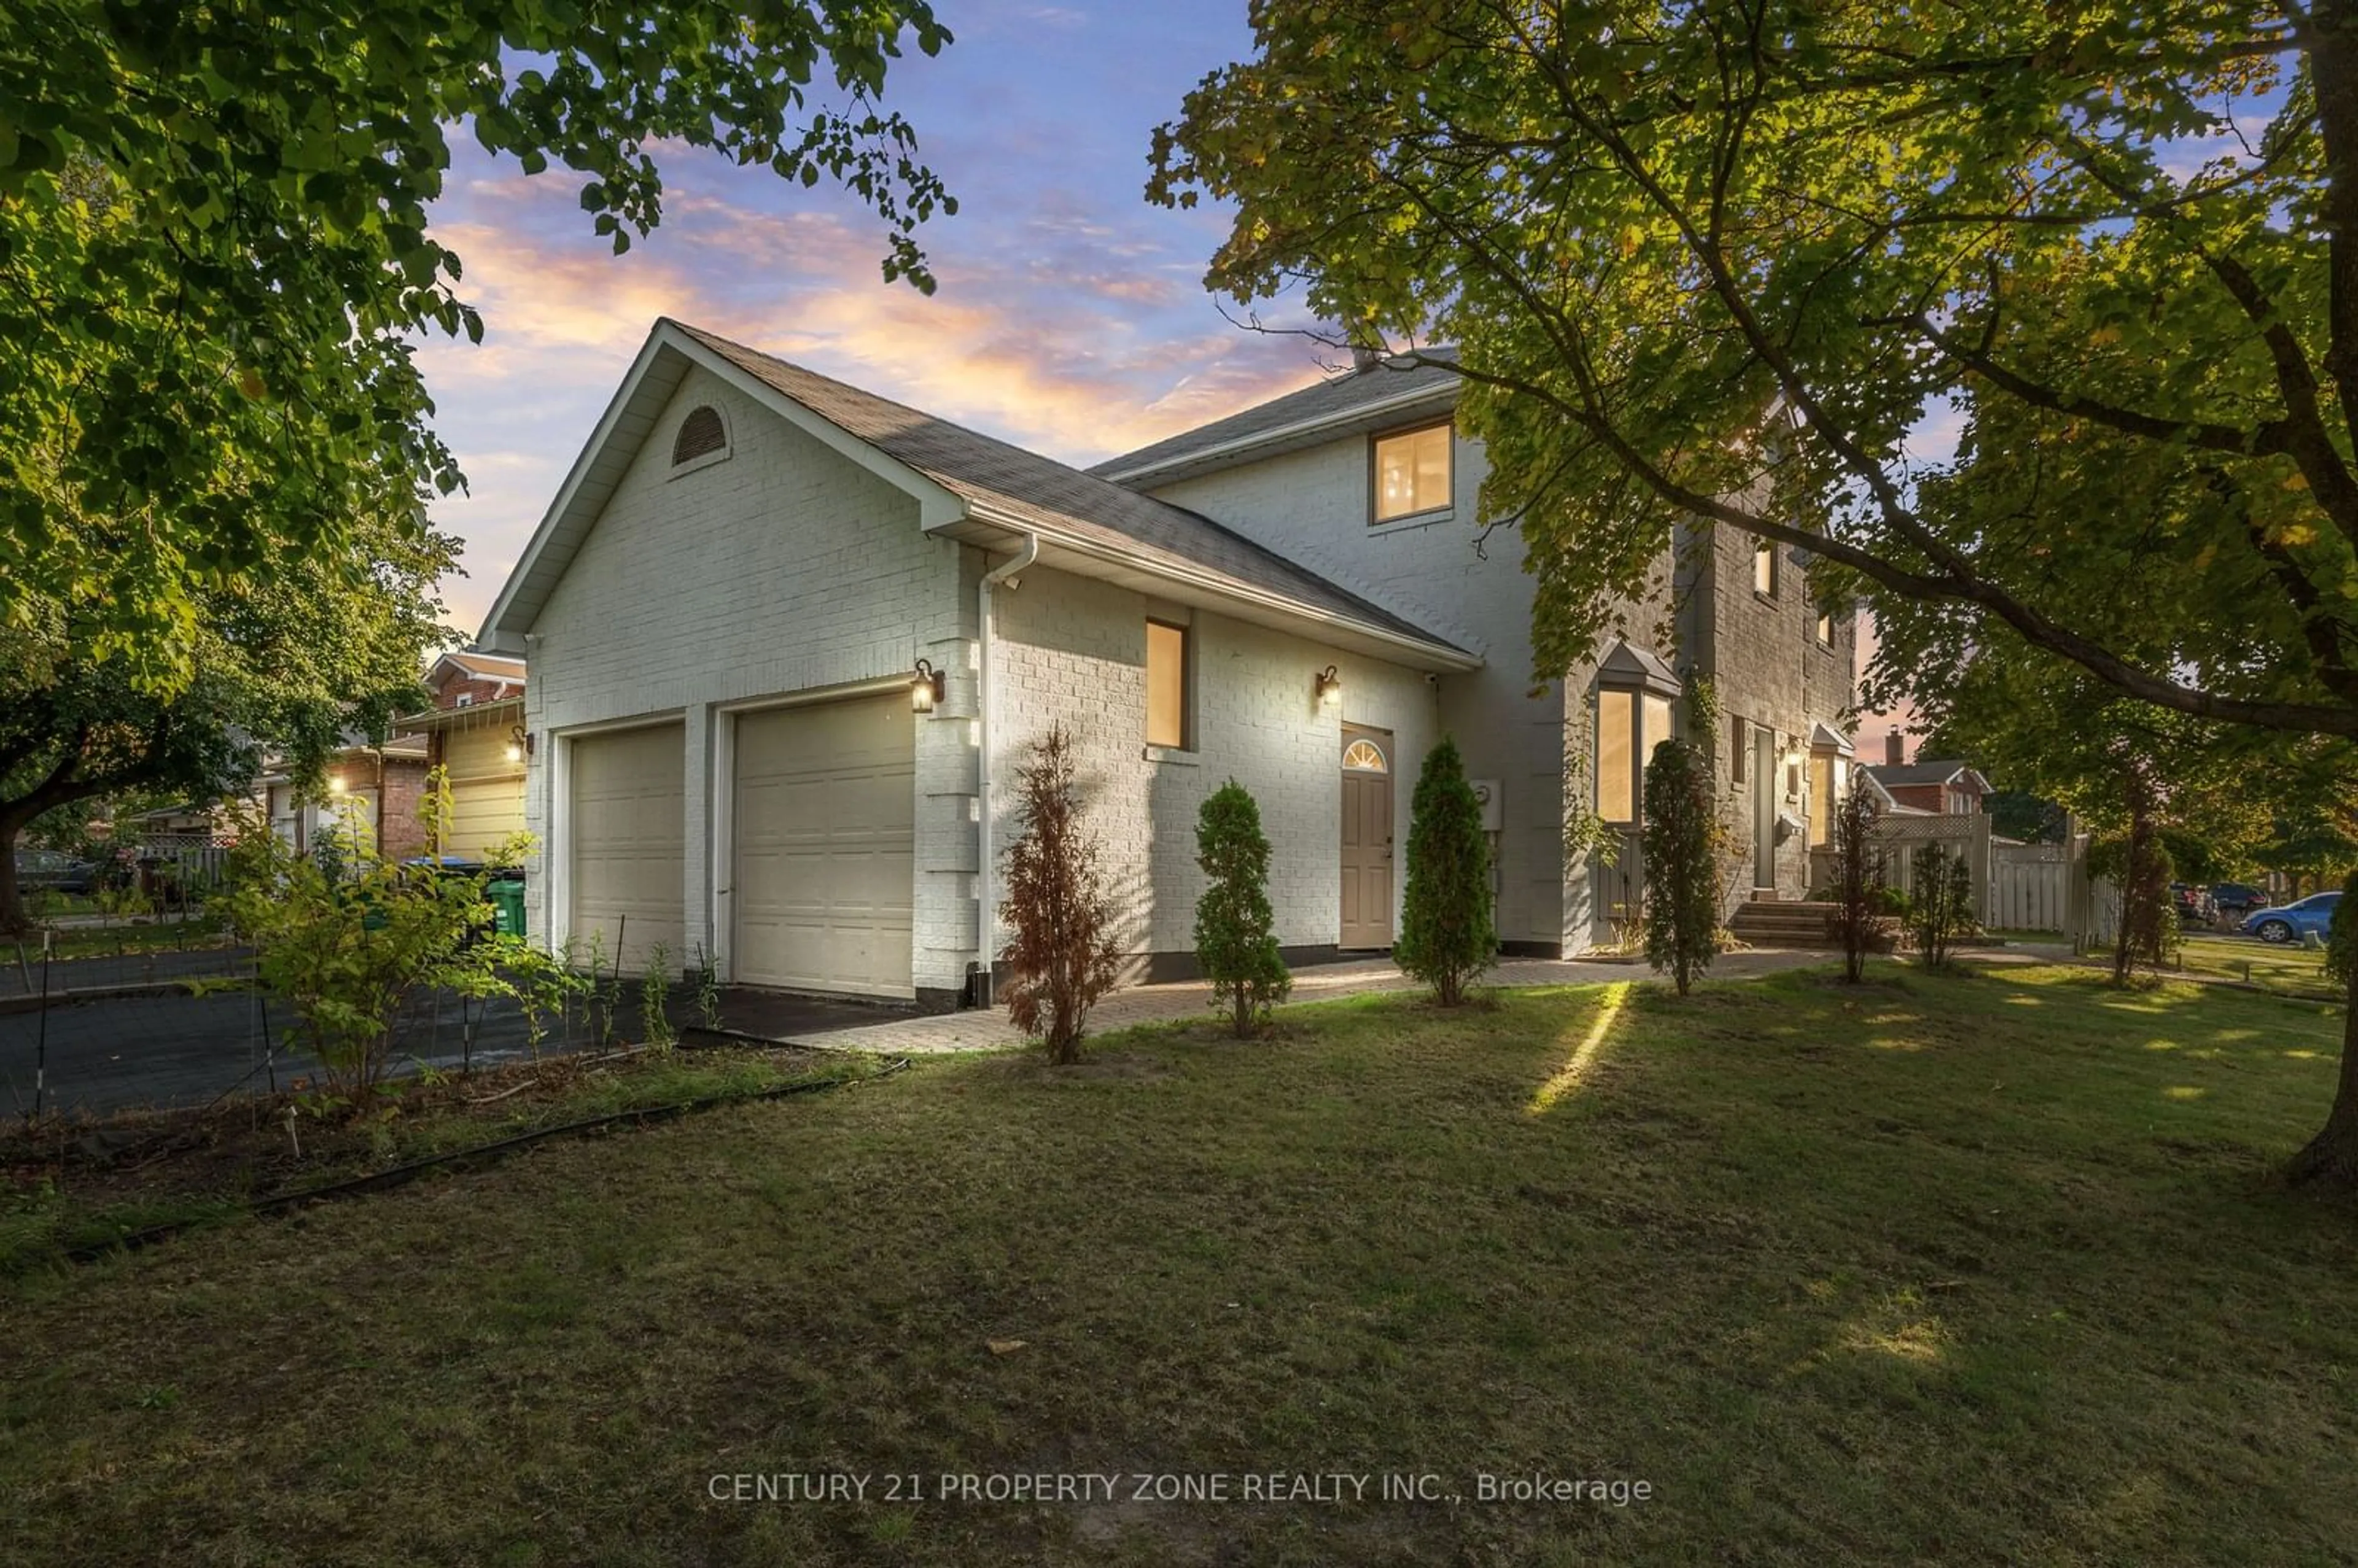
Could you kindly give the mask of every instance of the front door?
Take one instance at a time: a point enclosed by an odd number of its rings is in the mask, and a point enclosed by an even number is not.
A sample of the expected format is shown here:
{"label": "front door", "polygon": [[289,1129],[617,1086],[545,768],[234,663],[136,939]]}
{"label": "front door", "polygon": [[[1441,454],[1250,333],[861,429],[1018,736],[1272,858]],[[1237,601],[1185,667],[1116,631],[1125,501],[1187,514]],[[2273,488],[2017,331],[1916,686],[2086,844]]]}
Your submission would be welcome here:
{"label": "front door", "polygon": [[1389,732],[1346,726],[1343,736],[1341,824],[1341,903],[1340,946],[1345,948],[1390,948],[1393,944],[1393,814],[1392,738]]}
{"label": "front door", "polygon": [[1777,885],[1775,857],[1779,761],[1773,730],[1756,727],[1752,739],[1753,749],[1752,768],[1755,828],[1755,890],[1773,890]]}

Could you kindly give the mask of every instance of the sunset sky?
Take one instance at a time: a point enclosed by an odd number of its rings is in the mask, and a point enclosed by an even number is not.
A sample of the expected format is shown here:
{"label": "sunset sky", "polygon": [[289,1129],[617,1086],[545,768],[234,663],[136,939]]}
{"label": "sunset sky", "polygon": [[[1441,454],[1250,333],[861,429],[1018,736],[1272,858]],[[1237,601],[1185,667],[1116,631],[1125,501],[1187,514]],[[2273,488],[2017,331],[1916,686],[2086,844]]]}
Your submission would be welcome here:
{"label": "sunset sky", "polygon": [[1225,215],[1151,207],[1142,197],[1151,134],[1204,74],[1251,50],[1242,0],[1157,0],[1153,5],[937,0],[957,41],[932,60],[914,54],[892,68],[886,102],[917,126],[925,160],[943,176],[962,210],[920,232],[940,285],[933,297],[880,280],[884,231],[853,199],[682,146],[661,157],[666,186],[662,226],[620,257],[594,234],[578,200],[580,178],[557,168],[534,178],[461,139],[435,231],[464,261],[463,292],[488,323],[482,345],[433,341],[420,354],[442,433],[470,478],[469,492],[435,507],[436,520],[465,540],[464,574],[445,584],[449,622],[471,637],[655,317],[671,314],[1051,456],[1086,464],[1305,384],[1323,373],[1324,351],[1297,338],[1254,332],[1228,320],[1200,283]]}

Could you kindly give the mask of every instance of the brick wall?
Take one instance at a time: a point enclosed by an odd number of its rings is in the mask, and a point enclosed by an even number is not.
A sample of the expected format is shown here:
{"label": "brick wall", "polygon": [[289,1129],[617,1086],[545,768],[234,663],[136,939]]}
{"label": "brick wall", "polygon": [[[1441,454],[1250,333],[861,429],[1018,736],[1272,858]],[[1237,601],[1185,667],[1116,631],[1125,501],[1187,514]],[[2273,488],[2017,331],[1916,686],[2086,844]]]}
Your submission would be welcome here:
{"label": "brick wall", "polygon": [[[527,821],[546,848],[530,881],[530,929],[557,943],[565,937],[567,881],[563,866],[559,760],[566,732],[618,719],[670,713],[684,718],[687,852],[682,871],[687,941],[726,957],[730,932],[717,912],[711,869],[720,848],[711,804],[729,704],[905,676],[921,655],[950,673],[949,716],[916,726],[917,856],[915,986],[925,991],[960,988],[972,949],[974,772],[971,725],[955,719],[973,713],[972,552],[922,533],[914,500],[700,369],[691,370],[650,432],[534,626],[526,726],[540,737],[527,785]],[[676,425],[692,407],[708,404],[721,411],[731,439],[729,458],[674,475],[668,460]]]}
{"label": "brick wall", "polygon": [[[1368,438],[1357,435],[1155,488],[1154,494],[1203,513],[1486,659],[1483,669],[1440,678],[1440,721],[1456,738],[1471,776],[1497,781],[1503,790],[1498,925],[1502,940],[1546,952],[1564,944],[1568,908],[1585,909],[1586,877],[1575,870],[1569,892],[1562,849],[1563,687],[1549,681],[1535,697],[1530,631],[1534,579],[1522,569],[1522,536],[1509,526],[1481,536],[1474,522],[1480,482],[1487,470],[1478,442],[1456,444],[1453,508],[1445,514],[1370,526]],[[1409,768],[1398,791],[1404,799],[1415,772]]]}
{"label": "brick wall", "polygon": [[[1420,673],[1249,622],[1162,601],[1112,584],[1036,568],[1023,575],[1020,589],[997,591],[994,842],[1002,851],[1016,831],[1014,768],[1032,741],[1059,721],[1076,736],[1078,783],[1087,822],[1101,841],[1110,886],[1121,910],[1120,942],[1133,957],[1192,952],[1195,903],[1203,881],[1194,861],[1195,816],[1205,796],[1233,776],[1256,795],[1272,847],[1271,890],[1282,945],[1332,946],[1339,936],[1342,727],[1346,721],[1393,732],[1395,841],[1404,847],[1413,778],[1437,735],[1435,693]],[[1144,745],[1145,626],[1149,614],[1190,624],[1195,662],[1193,751],[1161,752]],[[1331,663],[1344,682],[1339,702],[1314,701],[1314,676]],[[1396,857],[1395,903],[1405,860]]]}

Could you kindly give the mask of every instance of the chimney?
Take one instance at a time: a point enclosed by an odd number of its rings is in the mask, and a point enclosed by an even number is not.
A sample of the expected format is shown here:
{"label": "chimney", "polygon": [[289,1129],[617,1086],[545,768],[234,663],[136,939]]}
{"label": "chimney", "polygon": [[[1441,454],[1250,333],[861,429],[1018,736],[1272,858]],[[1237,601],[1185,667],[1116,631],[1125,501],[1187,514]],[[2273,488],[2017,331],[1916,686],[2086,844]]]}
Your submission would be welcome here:
{"label": "chimney", "polygon": [[1383,362],[1385,356],[1381,347],[1362,343],[1354,343],[1351,348],[1354,373],[1365,373],[1379,367]]}
{"label": "chimney", "polygon": [[1887,735],[1886,752],[1887,765],[1898,766],[1904,762],[1904,738],[1901,730],[1896,726],[1889,729]]}

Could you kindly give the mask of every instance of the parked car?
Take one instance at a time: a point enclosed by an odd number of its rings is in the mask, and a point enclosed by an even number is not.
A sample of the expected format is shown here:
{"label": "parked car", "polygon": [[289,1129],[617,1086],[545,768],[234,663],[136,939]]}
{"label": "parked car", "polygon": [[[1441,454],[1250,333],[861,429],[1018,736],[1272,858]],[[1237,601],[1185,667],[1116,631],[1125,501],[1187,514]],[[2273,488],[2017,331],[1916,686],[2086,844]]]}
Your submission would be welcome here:
{"label": "parked car", "polygon": [[2260,910],[2246,916],[2241,928],[2266,942],[2281,944],[2298,941],[2313,931],[2321,940],[2327,934],[2334,910],[2342,896],[2341,891],[2330,891],[2312,895],[2279,908]]}
{"label": "parked car", "polygon": [[2254,911],[2268,907],[2270,900],[2263,889],[2246,884],[2221,883],[2213,886],[2210,892],[2221,914],[2241,918]]}
{"label": "parked car", "polygon": [[20,891],[46,890],[70,893],[88,894],[96,887],[100,869],[94,862],[52,849],[16,849],[14,854],[16,881]]}
{"label": "parked car", "polygon": [[2218,910],[2207,890],[2182,882],[2172,882],[2171,894],[2181,925],[2209,925],[2215,919]]}

